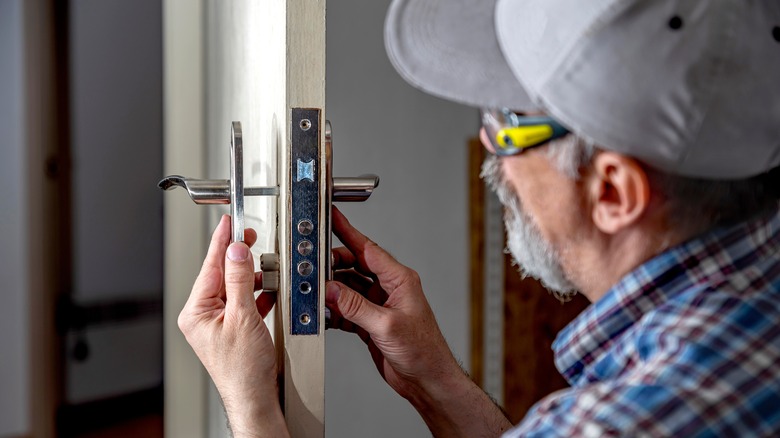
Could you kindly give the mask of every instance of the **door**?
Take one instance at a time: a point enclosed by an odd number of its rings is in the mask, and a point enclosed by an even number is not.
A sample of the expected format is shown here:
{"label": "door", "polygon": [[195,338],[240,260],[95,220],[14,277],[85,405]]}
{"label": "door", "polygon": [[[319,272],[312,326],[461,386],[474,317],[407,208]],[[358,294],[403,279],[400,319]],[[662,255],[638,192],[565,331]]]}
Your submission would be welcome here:
{"label": "door", "polygon": [[[278,253],[280,262],[277,308],[266,321],[275,339],[281,381],[282,405],[292,436],[324,436],[324,290],[328,231],[327,218],[325,132],[325,0],[271,0],[267,1],[167,0],[165,4],[165,66],[166,174],[177,173],[192,177],[229,178],[230,122],[239,121],[243,126],[244,186],[279,186],[279,197],[245,197],[246,226],[258,231],[258,242],[253,248],[256,269],[262,253]],[[166,271],[165,291],[166,343],[166,433],[170,436],[226,436],[224,414],[216,394],[176,327],[176,320],[205,254],[205,245],[220,215],[228,212],[226,208],[196,206],[183,196],[166,196]],[[314,226],[307,238],[316,244],[308,261],[313,267],[306,282],[305,303],[301,304],[303,287],[299,272],[300,256],[292,250],[301,238],[297,225],[306,214]],[[299,177],[298,166],[307,165],[313,170],[308,181]],[[300,211],[299,190],[309,190],[305,211]],[[304,142],[316,153],[302,157],[298,148]]]}

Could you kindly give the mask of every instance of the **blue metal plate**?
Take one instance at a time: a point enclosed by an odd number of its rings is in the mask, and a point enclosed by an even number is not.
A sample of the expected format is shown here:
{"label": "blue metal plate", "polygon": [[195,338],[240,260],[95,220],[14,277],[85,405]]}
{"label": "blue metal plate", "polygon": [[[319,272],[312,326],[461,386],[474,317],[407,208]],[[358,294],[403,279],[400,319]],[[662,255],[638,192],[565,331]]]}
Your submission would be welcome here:
{"label": "blue metal plate", "polygon": [[[290,313],[292,335],[315,335],[319,333],[319,262],[320,244],[319,240],[320,180],[320,121],[321,109],[292,108],[290,181],[291,185],[291,280],[289,293],[291,298]],[[301,254],[298,249],[301,243],[306,240],[311,242],[312,251],[307,255]]]}

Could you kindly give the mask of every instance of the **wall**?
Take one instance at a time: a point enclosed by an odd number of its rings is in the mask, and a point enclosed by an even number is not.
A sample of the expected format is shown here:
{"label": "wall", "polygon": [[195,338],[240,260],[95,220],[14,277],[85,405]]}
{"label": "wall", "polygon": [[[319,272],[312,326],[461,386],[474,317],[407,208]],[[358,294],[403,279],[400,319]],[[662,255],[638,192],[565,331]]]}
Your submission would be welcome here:
{"label": "wall", "polygon": [[19,435],[27,432],[29,419],[28,368],[28,331],[27,274],[30,268],[27,263],[25,236],[28,232],[25,219],[27,193],[24,187],[25,151],[25,127],[23,93],[25,85],[23,75],[23,13],[21,0],[0,0],[0,185],[3,189],[2,204],[0,212],[0,279],[2,302],[0,311],[0,436]]}
{"label": "wall", "polygon": [[[155,185],[162,175],[162,8],[158,0],[70,0],[70,75],[71,147],[73,163],[72,197],[73,243],[73,302],[84,307],[122,301],[162,299],[162,193]],[[127,321],[108,321],[88,327],[83,334],[90,347],[90,357],[84,361],[73,360],[73,354],[67,354],[65,401],[76,404],[155,387],[162,383],[162,318],[158,312]],[[71,352],[79,336],[78,331],[68,333],[67,352]]]}
{"label": "wall", "polygon": [[[387,59],[383,41],[383,21],[390,1],[329,0],[327,23],[327,116],[333,124],[334,146],[334,175],[355,176],[365,173],[375,173],[381,176],[380,186],[367,203],[339,205],[355,226],[389,251],[400,261],[419,271],[428,298],[452,350],[468,367],[469,318],[468,311],[467,138],[476,135],[479,117],[475,110],[430,97],[412,88],[399,77]],[[326,431],[328,436],[359,437],[427,436],[429,432],[415,411],[386,385],[377,372],[363,343],[354,335],[329,330],[326,341]]]}

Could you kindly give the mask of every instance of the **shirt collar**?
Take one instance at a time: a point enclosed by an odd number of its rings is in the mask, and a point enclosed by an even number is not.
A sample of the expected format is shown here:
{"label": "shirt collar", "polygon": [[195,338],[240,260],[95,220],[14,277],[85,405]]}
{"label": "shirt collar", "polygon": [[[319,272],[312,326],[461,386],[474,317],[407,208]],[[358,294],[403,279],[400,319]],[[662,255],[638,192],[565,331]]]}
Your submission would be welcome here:
{"label": "shirt collar", "polygon": [[713,282],[743,268],[769,253],[776,253],[780,248],[780,210],[731,227],[716,229],[668,250],[646,262],[624,277],[600,299],[587,308],[574,320],[560,332],[553,344],[556,366],[563,376],[573,385],[581,381],[584,370],[601,356],[609,351],[614,340],[643,316],[672,297],[696,284],[704,284]]}

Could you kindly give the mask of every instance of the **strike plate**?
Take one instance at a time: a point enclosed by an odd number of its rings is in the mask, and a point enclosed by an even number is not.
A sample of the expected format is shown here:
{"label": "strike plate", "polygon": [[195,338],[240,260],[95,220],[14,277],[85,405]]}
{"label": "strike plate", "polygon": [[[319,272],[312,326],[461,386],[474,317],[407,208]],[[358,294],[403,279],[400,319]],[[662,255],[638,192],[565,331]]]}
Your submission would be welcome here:
{"label": "strike plate", "polygon": [[291,124],[291,164],[290,168],[291,192],[291,265],[290,304],[291,335],[315,335],[319,333],[319,263],[320,243],[319,239],[320,181],[320,109],[293,108]]}

